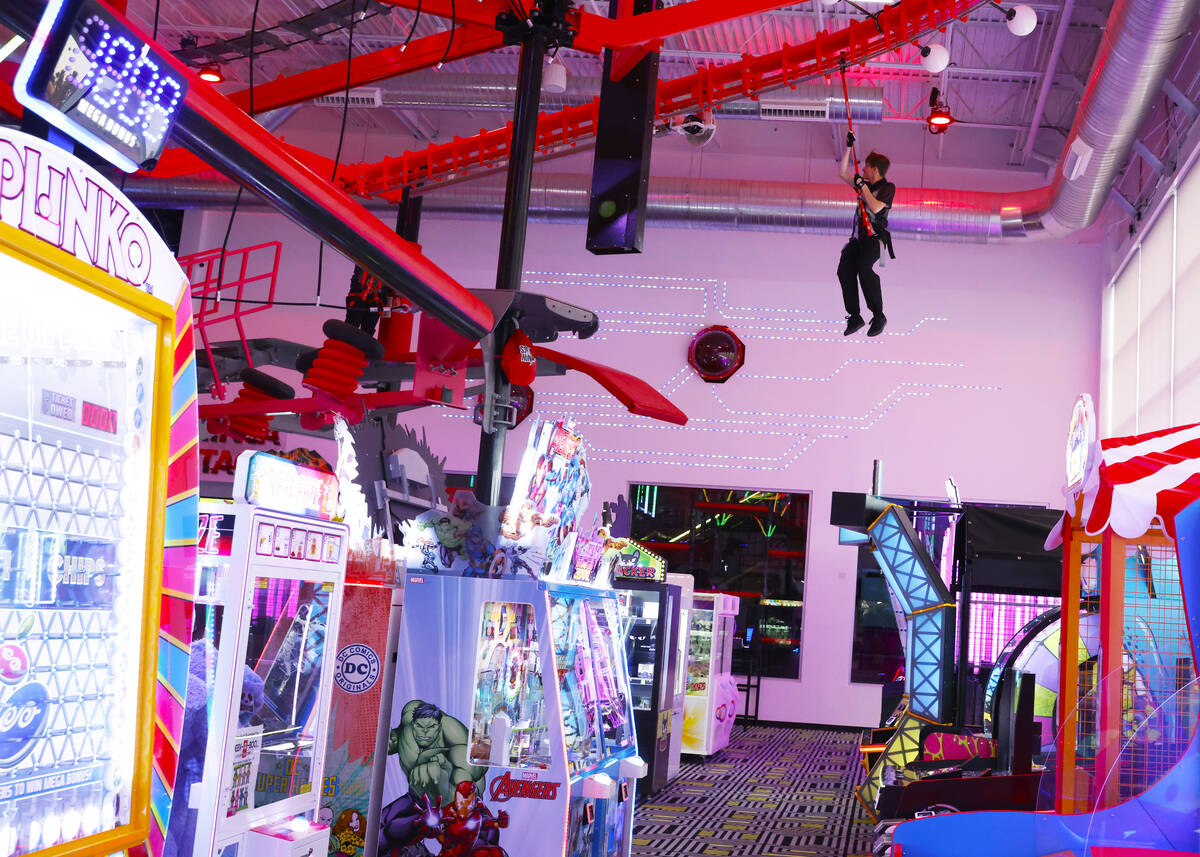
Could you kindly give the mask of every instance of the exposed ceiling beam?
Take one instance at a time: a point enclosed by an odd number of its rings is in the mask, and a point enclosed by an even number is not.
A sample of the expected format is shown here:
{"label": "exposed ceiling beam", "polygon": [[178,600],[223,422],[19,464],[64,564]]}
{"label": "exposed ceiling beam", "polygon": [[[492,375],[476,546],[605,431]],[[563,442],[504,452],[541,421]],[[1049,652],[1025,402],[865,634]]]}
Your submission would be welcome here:
{"label": "exposed ceiling beam", "polygon": [[[452,31],[445,31],[412,41],[407,48],[392,46],[355,57],[350,60],[349,84],[351,88],[366,85],[436,65],[440,62],[460,59],[492,50],[503,43],[499,32],[472,25],[463,25]],[[254,109],[258,112],[307,101],[317,97],[342,91],[347,85],[347,61],[338,62],[279,78],[254,87]],[[250,106],[250,91],[245,89],[229,95],[230,100],[246,111]]]}

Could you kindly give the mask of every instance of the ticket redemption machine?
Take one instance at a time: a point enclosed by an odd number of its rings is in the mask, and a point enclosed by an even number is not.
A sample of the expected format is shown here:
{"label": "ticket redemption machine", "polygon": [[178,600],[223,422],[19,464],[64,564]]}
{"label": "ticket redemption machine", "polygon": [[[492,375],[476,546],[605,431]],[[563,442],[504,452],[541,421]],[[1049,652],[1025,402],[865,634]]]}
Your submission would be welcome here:
{"label": "ticket redemption machine", "polygon": [[190,654],[188,704],[180,755],[180,785],[186,788],[170,830],[169,853],[199,857],[291,857],[326,853],[329,829],[315,822],[321,790],[333,669],[347,551],[347,528],[333,520],[338,498],[337,477],[267,453],[246,451],[238,457],[232,501],[201,501],[195,625]]}
{"label": "ticket redemption machine", "polygon": [[710,756],[728,745],[737,713],[739,697],[736,683],[731,674],[731,664],[739,601],[738,597],[722,593],[698,593],[694,596],[691,633],[687,663],[687,685],[682,733],[685,753]]}
{"label": "ticket redemption machine", "polygon": [[[151,225],[105,176],[59,147],[11,129],[0,128],[0,331],[0,690],[0,855],[105,855],[144,844],[158,855],[174,777],[172,745],[178,738],[178,679],[170,667],[182,653],[170,640],[189,637],[190,614],[184,596],[194,570],[196,457],[195,379],[187,279]],[[114,214],[106,232],[97,227],[99,210]]]}

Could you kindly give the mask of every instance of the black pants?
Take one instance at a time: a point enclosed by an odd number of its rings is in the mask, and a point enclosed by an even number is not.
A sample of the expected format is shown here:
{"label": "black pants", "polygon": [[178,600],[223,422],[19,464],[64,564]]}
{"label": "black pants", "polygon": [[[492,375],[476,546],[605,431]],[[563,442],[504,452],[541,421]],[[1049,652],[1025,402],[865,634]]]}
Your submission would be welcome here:
{"label": "black pants", "polygon": [[837,273],[841,285],[846,312],[852,316],[860,316],[859,286],[860,282],[867,309],[875,316],[883,316],[880,276],[872,268],[880,258],[881,244],[877,238],[854,238],[850,239],[842,251]]}

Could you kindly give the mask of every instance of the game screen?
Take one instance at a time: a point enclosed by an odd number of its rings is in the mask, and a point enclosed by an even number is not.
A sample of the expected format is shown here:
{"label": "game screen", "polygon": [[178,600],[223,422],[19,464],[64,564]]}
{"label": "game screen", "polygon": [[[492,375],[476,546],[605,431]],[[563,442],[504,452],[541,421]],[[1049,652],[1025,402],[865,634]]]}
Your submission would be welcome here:
{"label": "game screen", "polygon": [[632,591],[630,621],[626,645],[634,710],[650,711],[654,706],[655,669],[657,661],[657,626],[659,618],[659,593],[648,591]]}
{"label": "game screen", "polygon": [[235,734],[242,739],[259,737],[259,761],[254,777],[253,807],[259,807],[312,791],[311,773],[317,728],[315,707],[323,670],[329,606],[334,584],[256,575],[253,582],[251,616],[239,702],[238,727]]}
{"label": "game screen", "polygon": [[551,617],[557,673],[560,677],[560,694],[567,748],[567,760],[568,772],[572,777],[598,766],[602,760],[601,737],[601,725],[597,702],[598,692],[592,652],[585,617],[581,616],[582,599],[551,593]]}
{"label": "game screen", "polygon": [[469,745],[470,763],[481,765],[548,769],[551,760],[541,673],[538,638],[533,606],[527,603],[487,602],[483,605]]}
{"label": "game screen", "polygon": [[6,284],[0,297],[0,807],[0,854],[21,855],[129,824],[139,697],[151,460],[152,401],[155,384],[156,326],[125,309],[0,254],[0,276]]}

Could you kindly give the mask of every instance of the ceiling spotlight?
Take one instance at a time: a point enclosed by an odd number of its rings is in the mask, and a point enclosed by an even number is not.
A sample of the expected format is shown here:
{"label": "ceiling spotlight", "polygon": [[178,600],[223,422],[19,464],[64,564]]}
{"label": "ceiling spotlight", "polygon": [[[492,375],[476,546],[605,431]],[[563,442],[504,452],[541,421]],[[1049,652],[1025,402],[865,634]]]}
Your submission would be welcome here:
{"label": "ceiling spotlight", "polygon": [[942,134],[956,121],[952,116],[944,103],[939,98],[940,94],[938,88],[934,87],[931,92],[929,100],[930,112],[927,118],[928,131],[932,134]]}
{"label": "ceiling spotlight", "polygon": [[1017,5],[1010,9],[1006,9],[994,0],[988,0],[990,4],[1004,13],[1006,20],[1006,25],[1010,32],[1017,36],[1026,36],[1033,32],[1037,25],[1037,17],[1036,12],[1032,7],[1023,4]]}
{"label": "ceiling spotlight", "polygon": [[937,74],[943,71],[949,65],[950,57],[948,50],[942,44],[933,44],[920,47],[921,61],[922,66],[929,74]]}
{"label": "ceiling spotlight", "polygon": [[565,66],[562,62],[555,62],[551,60],[544,68],[542,84],[543,91],[550,93],[563,93],[567,87],[567,72]]}
{"label": "ceiling spotlight", "polygon": [[200,79],[213,84],[223,82],[224,78],[219,65],[211,63],[201,67],[198,72]]}

